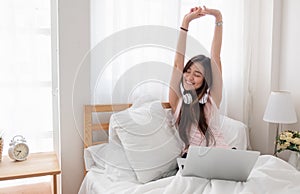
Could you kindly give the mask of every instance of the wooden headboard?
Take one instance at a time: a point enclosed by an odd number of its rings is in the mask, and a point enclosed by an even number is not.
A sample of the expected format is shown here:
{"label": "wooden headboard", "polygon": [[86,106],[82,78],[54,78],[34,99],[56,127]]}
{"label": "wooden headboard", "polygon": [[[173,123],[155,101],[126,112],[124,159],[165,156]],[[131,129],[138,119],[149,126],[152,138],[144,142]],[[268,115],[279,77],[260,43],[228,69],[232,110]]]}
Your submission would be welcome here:
{"label": "wooden headboard", "polygon": [[[93,123],[92,117],[92,113],[109,113],[115,111],[121,111],[126,109],[132,106],[132,104],[112,104],[114,105],[108,104],[105,104],[101,105],[85,105],[84,108],[84,148],[86,148],[92,145],[96,145],[104,142],[93,142],[93,131],[102,130],[108,130],[109,128],[109,123]],[[170,104],[167,102],[163,102],[162,104],[163,108],[171,108]]]}

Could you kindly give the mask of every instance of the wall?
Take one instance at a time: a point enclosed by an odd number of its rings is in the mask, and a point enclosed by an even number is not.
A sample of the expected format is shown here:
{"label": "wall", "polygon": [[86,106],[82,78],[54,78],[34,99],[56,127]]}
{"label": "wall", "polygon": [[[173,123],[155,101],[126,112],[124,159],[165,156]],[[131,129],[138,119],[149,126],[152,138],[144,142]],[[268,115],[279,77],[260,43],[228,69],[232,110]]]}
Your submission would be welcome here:
{"label": "wall", "polygon": [[298,121],[297,123],[289,126],[290,128],[300,130],[300,121],[299,123],[300,115],[300,75],[299,77],[300,69],[300,57],[299,53],[300,37],[299,38],[300,32],[300,26],[298,20],[300,17],[299,7],[300,7],[300,0],[288,0],[286,1],[282,1],[282,17],[281,44],[281,48],[280,52],[281,54],[280,63],[280,67],[279,88],[282,90],[287,90],[291,92],[296,109]]}
{"label": "wall", "polygon": [[73,194],[78,193],[79,188],[83,178],[83,145],[79,131],[83,129],[83,104],[89,104],[90,95],[89,86],[89,66],[83,66],[84,68],[79,69],[82,65],[82,61],[90,46],[90,26],[89,1],[77,0],[62,0],[58,2],[58,19],[59,41],[59,67],[60,107],[60,121],[61,143],[61,165],[62,173],[61,177],[62,193],[67,194]]}
{"label": "wall", "polygon": [[[259,41],[256,54],[257,59],[256,64],[256,82],[254,87],[253,100],[252,114],[250,139],[253,149],[261,151],[262,153],[271,154],[273,153],[276,127],[274,124],[269,124],[262,120],[269,94],[272,90],[287,90],[291,92],[296,108],[299,121],[300,110],[300,93],[299,88],[300,78],[297,73],[300,72],[300,67],[297,63],[300,59],[300,57],[297,51],[300,40],[299,36],[300,32],[300,26],[295,24],[300,16],[298,9],[300,5],[300,1],[294,0],[289,0],[285,1],[281,0],[268,0],[260,2],[260,21]],[[282,126],[286,128],[300,129],[300,125],[299,122],[295,124]],[[287,159],[288,155],[285,153],[279,156]]]}

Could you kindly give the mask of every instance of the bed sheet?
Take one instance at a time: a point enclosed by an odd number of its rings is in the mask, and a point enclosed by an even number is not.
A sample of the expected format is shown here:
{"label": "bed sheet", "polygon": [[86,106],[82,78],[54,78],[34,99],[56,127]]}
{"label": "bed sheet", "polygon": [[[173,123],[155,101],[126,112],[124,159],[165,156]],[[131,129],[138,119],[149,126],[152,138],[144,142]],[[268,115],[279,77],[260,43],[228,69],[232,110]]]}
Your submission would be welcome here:
{"label": "bed sheet", "polygon": [[87,174],[82,183],[79,194],[159,194],[191,194],[195,193],[212,194],[261,194],[283,194],[281,193],[290,194],[300,194],[300,172],[298,171],[292,166],[286,162],[276,157],[269,155],[261,155],[258,159],[247,181],[248,182],[239,182],[220,180],[211,180],[195,177],[183,177],[178,173],[174,176],[161,179],[144,184],[126,181],[118,182],[114,182],[107,178],[102,169],[92,168]]}

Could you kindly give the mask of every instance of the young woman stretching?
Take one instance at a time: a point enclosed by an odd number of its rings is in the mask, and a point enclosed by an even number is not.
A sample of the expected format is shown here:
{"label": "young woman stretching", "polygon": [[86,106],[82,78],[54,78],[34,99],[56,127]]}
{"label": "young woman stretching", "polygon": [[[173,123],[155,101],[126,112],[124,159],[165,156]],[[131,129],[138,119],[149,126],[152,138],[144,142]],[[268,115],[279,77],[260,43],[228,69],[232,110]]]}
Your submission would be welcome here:
{"label": "young woman stretching", "polygon": [[[183,152],[184,155],[190,145],[212,146],[223,147],[228,147],[224,141],[223,135],[219,129],[218,122],[218,110],[222,97],[222,68],[220,56],[222,41],[222,15],[219,10],[213,9],[209,9],[204,6],[192,8],[189,13],[186,14],[183,20],[178,40],[176,53],[174,63],[169,92],[169,101],[176,120],[180,136],[185,145]],[[203,55],[198,55],[190,59],[184,67],[184,62],[186,46],[186,42],[189,24],[195,19],[202,18],[207,15],[215,16],[215,26],[212,44],[211,47],[211,58]]]}

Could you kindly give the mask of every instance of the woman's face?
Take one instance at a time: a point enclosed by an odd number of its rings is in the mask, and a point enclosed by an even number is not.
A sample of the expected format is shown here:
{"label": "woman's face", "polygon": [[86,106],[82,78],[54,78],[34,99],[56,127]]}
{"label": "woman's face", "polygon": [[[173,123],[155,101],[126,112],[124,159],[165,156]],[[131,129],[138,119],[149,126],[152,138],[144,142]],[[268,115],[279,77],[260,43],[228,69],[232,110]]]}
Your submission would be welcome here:
{"label": "woman's face", "polygon": [[191,65],[185,73],[183,73],[183,85],[186,90],[195,90],[201,87],[202,84],[204,79],[204,67],[199,63],[195,63]]}

